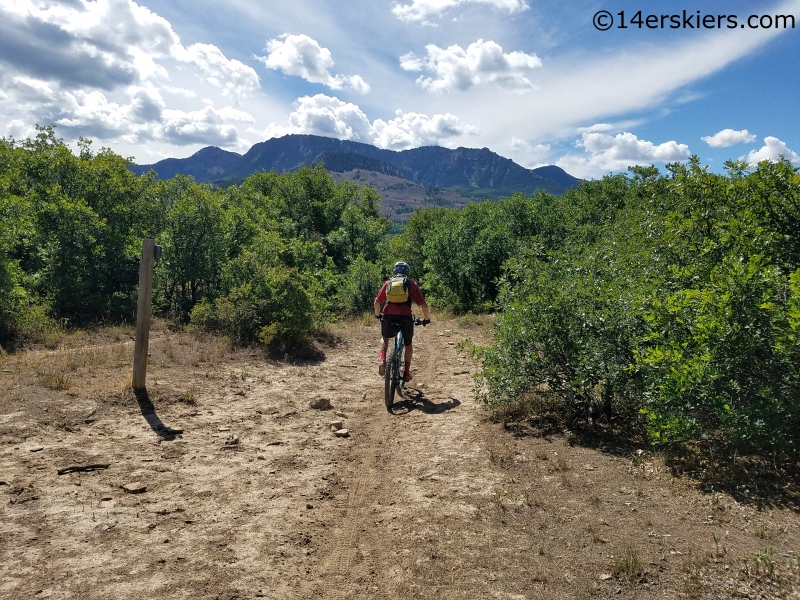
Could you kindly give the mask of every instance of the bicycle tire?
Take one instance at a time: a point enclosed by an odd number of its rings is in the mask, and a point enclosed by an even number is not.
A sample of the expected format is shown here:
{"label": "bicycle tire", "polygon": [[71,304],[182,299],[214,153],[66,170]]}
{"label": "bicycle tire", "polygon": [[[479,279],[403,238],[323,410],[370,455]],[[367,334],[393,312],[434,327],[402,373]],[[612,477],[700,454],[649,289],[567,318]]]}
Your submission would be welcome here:
{"label": "bicycle tire", "polygon": [[396,386],[398,393],[402,396],[404,392],[403,391],[405,381],[403,377],[404,369],[404,342],[402,332],[399,332],[395,340],[396,353],[397,357],[395,374],[397,383]]}
{"label": "bicycle tire", "polygon": [[387,356],[384,378],[385,378],[385,405],[387,410],[391,413],[397,384],[397,379],[396,372],[397,368],[396,359],[396,346],[394,344],[389,350],[389,356]]}

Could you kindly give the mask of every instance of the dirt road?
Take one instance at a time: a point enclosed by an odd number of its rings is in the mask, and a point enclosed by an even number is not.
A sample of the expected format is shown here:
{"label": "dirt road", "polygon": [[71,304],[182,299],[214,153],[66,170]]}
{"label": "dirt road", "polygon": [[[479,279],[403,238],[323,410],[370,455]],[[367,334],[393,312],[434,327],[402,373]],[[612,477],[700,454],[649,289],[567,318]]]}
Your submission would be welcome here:
{"label": "dirt road", "polygon": [[[300,364],[270,361],[255,352],[231,352],[219,341],[154,331],[148,379],[149,399],[137,399],[127,388],[131,349],[123,330],[110,346],[77,340],[72,349],[12,356],[0,359],[0,595],[4,598],[355,598],[398,599],[719,597],[737,590],[758,590],[762,597],[787,597],[788,589],[742,568],[742,561],[769,550],[776,568],[790,578],[790,562],[800,551],[797,513],[787,509],[760,510],[720,494],[700,494],[689,481],[672,478],[657,460],[569,445],[565,438],[516,437],[490,421],[472,397],[472,364],[456,347],[463,338],[485,339],[485,329],[448,320],[417,331],[414,376],[405,399],[391,415],[383,408],[381,379],[376,374],[377,324],[350,323],[336,328],[323,360]],[[58,474],[59,468],[108,464],[107,468]],[[335,437],[329,423],[341,419],[350,437]],[[330,399],[331,410],[314,410],[310,401]]]}

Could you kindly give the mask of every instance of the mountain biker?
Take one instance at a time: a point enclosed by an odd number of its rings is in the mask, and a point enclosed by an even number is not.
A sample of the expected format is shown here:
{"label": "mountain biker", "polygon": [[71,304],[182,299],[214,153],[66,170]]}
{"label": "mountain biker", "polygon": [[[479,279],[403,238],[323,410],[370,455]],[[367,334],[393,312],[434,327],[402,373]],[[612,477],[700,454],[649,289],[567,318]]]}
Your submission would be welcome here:
{"label": "mountain biker", "polygon": [[[413,352],[412,342],[414,329],[414,325],[411,306],[413,301],[422,308],[424,318],[421,324],[426,325],[430,323],[430,314],[427,304],[418,284],[409,278],[410,266],[405,262],[397,262],[392,269],[393,277],[385,282],[378,293],[374,301],[374,309],[375,317],[381,321],[382,345],[380,356],[379,374],[384,375],[387,349],[389,342],[394,336],[391,326],[393,322],[399,323],[405,347],[405,371],[403,375],[404,382],[409,382],[412,378],[410,368]],[[404,293],[392,292],[397,287],[397,283],[401,283]],[[381,308],[384,303],[383,313],[381,316]]]}

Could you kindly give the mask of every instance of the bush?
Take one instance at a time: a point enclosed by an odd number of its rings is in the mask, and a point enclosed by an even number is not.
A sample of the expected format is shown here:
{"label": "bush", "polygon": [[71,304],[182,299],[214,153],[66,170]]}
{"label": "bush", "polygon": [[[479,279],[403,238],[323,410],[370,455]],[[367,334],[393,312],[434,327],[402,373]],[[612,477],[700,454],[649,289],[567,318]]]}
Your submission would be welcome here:
{"label": "bush", "polygon": [[375,297],[380,289],[384,281],[380,268],[377,264],[369,262],[360,254],[344,276],[339,291],[339,305],[344,312],[351,314],[359,314],[363,312],[372,310]]}
{"label": "bush", "polygon": [[651,438],[658,442],[704,438],[715,435],[729,443],[757,448],[792,445],[800,414],[796,404],[800,391],[798,368],[800,350],[796,343],[797,326],[790,326],[791,303],[797,303],[797,289],[791,290],[790,303],[786,302],[786,281],[778,269],[769,265],[763,257],[756,256],[745,262],[727,256],[712,272],[708,281],[700,288],[681,290],[662,299],[653,298],[644,314],[649,330],[636,357],[635,366],[644,376],[643,413],[647,414]]}
{"label": "bush", "polygon": [[[749,175],[739,163],[730,163],[728,175],[709,174],[694,158],[688,165],[670,165],[666,177],[653,168],[634,168],[632,177],[616,176],[585,184],[559,198],[549,209],[552,220],[563,224],[562,233],[533,238],[506,263],[498,303],[502,313],[495,327],[495,345],[480,349],[483,360],[484,401],[496,404],[513,403],[535,391],[547,390],[559,398],[563,416],[588,418],[599,414],[611,418],[628,436],[644,432],[653,443],[706,441],[752,451],[771,449],[796,451],[796,432],[800,425],[800,337],[800,270],[791,225],[797,223],[798,172],[787,163],[765,164]],[[558,231],[548,226],[541,231]]]}
{"label": "bush", "polygon": [[289,349],[303,342],[313,326],[312,305],[296,271],[282,266],[267,266],[253,252],[246,252],[224,266],[222,276],[222,295],[214,300],[204,299],[191,311],[190,321],[194,328],[224,335],[236,344],[247,345],[256,344],[271,348]]}

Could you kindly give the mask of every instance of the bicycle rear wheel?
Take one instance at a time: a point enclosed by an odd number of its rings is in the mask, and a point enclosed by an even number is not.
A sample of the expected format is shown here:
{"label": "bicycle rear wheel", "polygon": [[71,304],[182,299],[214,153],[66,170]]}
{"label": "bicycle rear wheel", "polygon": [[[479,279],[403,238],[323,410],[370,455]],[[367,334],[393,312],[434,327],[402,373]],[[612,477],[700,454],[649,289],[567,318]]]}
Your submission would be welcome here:
{"label": "bicycle rear wheel", "polygon": [[396,344],[392,344],[388,350],[389,354],[386,359],[384,376],[385,380],[385,404],[387,411],[391,412],[398,381],[398,368],[399,358],[397,355],[397,349]]}

